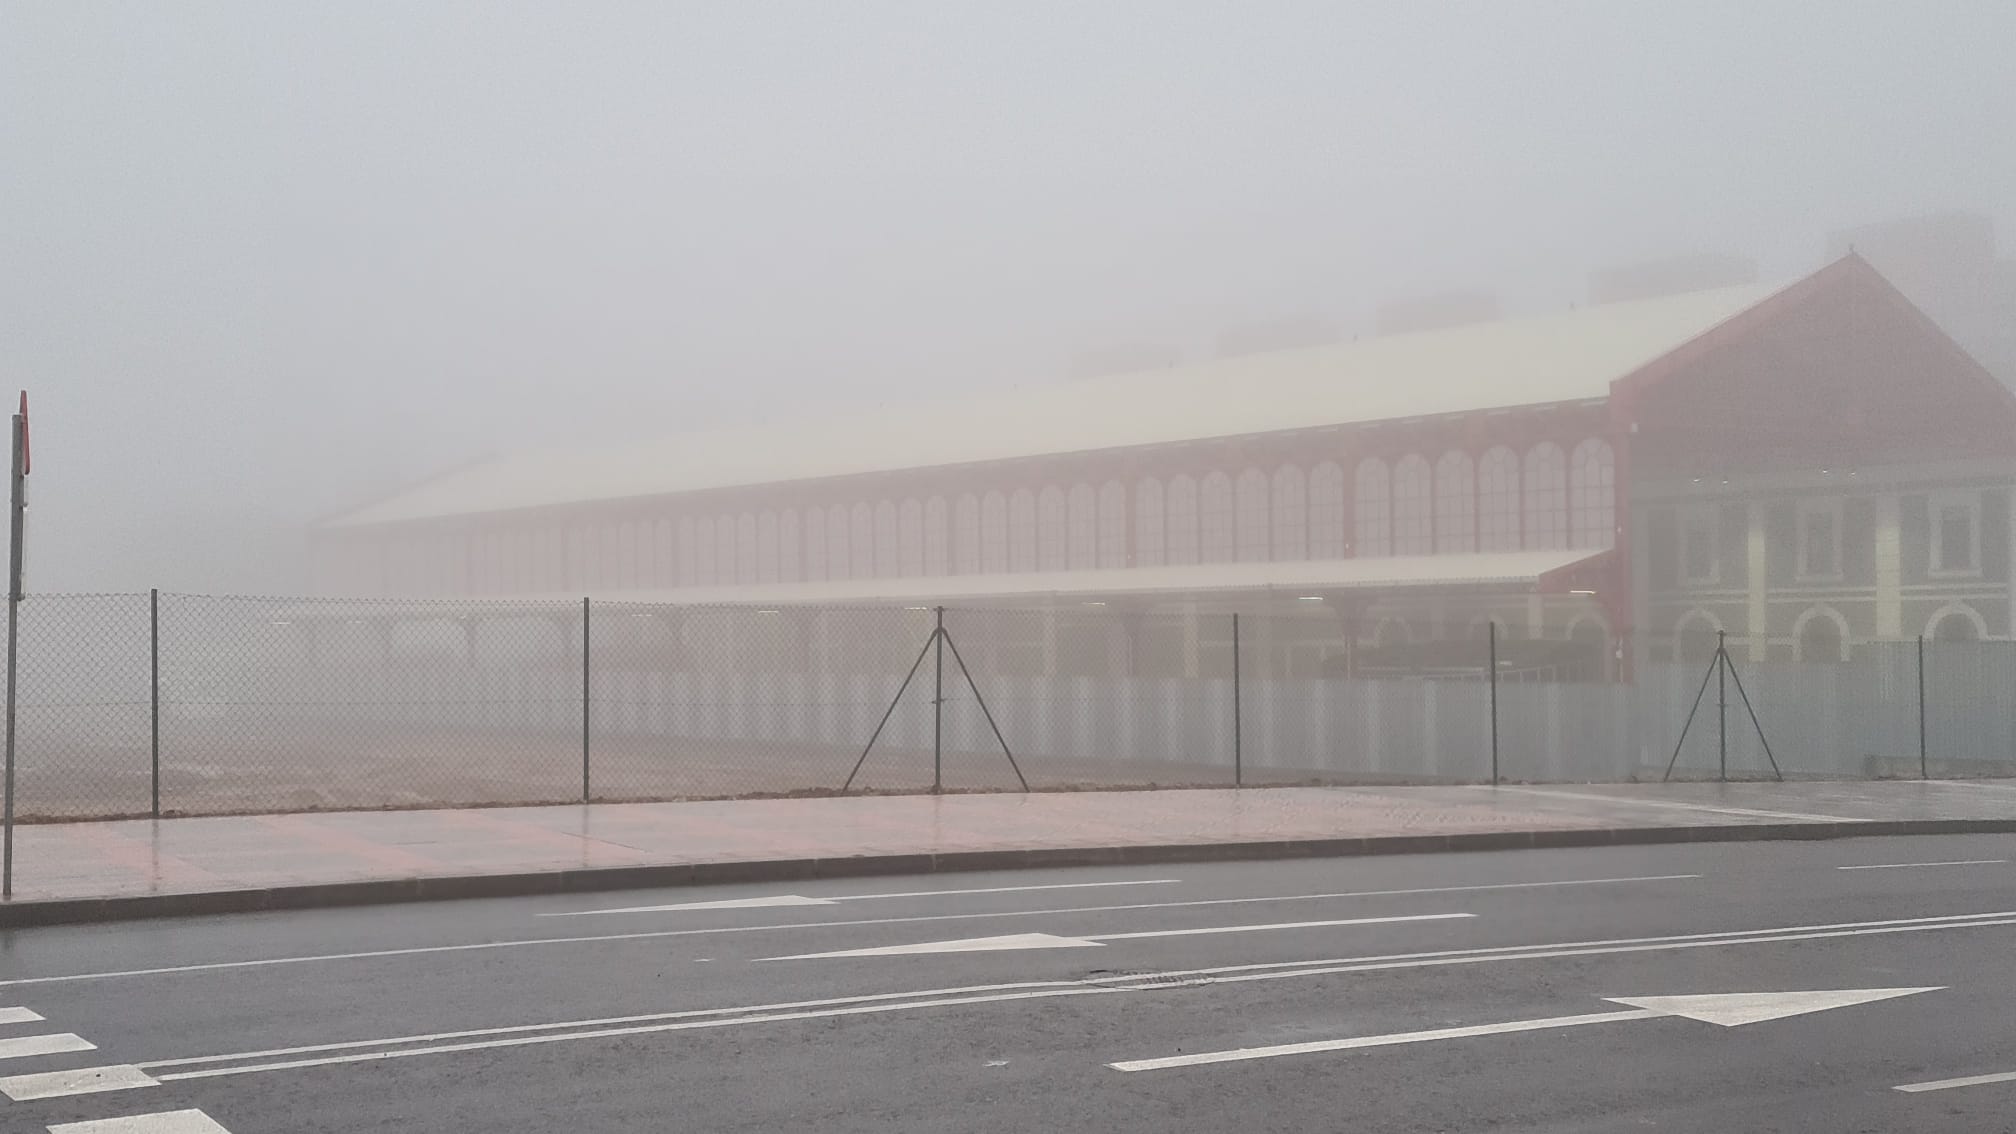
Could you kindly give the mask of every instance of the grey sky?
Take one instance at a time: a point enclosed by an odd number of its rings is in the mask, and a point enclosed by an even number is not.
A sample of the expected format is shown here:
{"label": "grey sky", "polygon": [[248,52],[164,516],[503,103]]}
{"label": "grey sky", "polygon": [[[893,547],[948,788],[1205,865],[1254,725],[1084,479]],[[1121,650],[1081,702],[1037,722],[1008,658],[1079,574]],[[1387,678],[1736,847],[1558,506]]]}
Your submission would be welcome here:
{"label": "grey sky", "polygon": [[1380,300],[1448,288],[1488,288],[1519,310],[1573,302],[1590,267],[1627,257],[1714,250],[1754,255],[1769,275],[1814,267],[1828,228],[1945,207],[1983,211],[2016,232],[2016,6],[2005,3],[1653,3],[925,2],[113,4],[0,2],[0,364],[36,401],[30,585],[44,589],[291,587],[290,536],[318,516],[477,453],[535,443],[655,433],[1060,376],[1075,351],[1123,340],[1172,341],[1198,353],[1227,325],[1312,311],[1361,327]]}

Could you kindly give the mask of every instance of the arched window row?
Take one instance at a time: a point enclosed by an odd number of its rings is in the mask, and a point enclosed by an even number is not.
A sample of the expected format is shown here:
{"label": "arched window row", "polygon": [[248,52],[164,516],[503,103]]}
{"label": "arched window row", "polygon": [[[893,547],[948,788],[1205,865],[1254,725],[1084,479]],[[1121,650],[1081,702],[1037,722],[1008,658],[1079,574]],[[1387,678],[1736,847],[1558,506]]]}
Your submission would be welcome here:
{"label": "arched window row", "polygon": [[1575,548],[1597,550],[1613,546],[1617,528],[1615,455],[1609,443],[1592,437],[1568,449],[1549,441],[1521,450],[1498,444],[1477,455],[1458,449],[1364,458],[1348,465],[1329,460],[1023,487],[859,500],[802,508],[771,508],[537,528],[402,543],[385,549],[385,575],[410,590],[498,592],[661,589],[838,580],[1180,565]]}

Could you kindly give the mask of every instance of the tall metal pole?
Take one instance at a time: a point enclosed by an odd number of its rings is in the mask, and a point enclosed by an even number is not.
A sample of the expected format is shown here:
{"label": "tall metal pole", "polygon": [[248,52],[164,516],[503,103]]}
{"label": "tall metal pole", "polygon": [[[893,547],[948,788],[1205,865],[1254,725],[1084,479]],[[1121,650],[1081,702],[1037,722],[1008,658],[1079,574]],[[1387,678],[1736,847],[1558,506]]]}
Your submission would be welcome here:
{"label": "tall metal pole", "polygon": [[26,422],[23,413],[13,416],[12,440],[10,546],[7,633],[4,782],[4,822],[0,822],[0,879],[0,897],[11,897],[13,890],[13,835],[15,803],[17,647],[18,643],[18,607],[22,597],[23,542],[25,501],[25,479],[24,450]]}
{"label": "tall metal pole", "polygon": [[1497,786],[1500,779],[1499,768],[1498,664],[1497,660],[1496,623],[1495,618],[1487,621],[1488,633],[1489,689],[1491,754],[1491,784]]}
{"label": "tall metal pole", "polygon": [[1925,638],[1922,634],[1917,639],[1918,736],[1920,753],[1921,779],[1929,779],[1928,762],[1926,687],[1925,658]]}
{"label": "tall metal pole", "polygon": [[933,794],[942,793],[942,726],[944,637],[944,607],[935,607],[935,626],[932,638],[934,649],[933,748],[934,773]]}
{"label": "tall metal pole", "polygon": [[161,814],[160,797],[161,772],[160,759],[160,671],[159,588],[150,588],[150,741],[151,763],[151,816],[158,820]]}
{"label": "tall metal pole", "polygon": [[582,767],[581,772],[581,799],[584,804],[590,802],[590,745],[591,725],[590,702],[591,655],[590,644],[591,626],[590,599],[584,596],[582,600],[582,620],[581,651],[582,655],[581,716],[582,729],[581,746]]}
{"label": "tall metal pole", "polygon": [[1718,648],[1715,660],[1718,692],[1718,737],[1720,780],[1727,782],[1726,693],[1726,676],[1729,660],[1726,648],[1726,631],[1718,631]]}
{"label": "tall metal pole", "polygon": [[1243,785],[1243,745],[1241,721],[1240,631],[1238,613],[1231,615],[1231,634],[1233,730],[1235,777],[1235,787]]}

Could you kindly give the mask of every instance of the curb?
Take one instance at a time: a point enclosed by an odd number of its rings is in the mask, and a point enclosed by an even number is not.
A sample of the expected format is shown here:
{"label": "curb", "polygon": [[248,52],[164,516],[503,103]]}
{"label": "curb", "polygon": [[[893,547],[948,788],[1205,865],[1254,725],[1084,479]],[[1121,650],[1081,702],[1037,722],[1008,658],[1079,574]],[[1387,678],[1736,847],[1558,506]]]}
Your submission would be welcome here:
{"label": "curb", "polygon": [[647,888],[809,880],[888,875],[1095,866],[1131,865],[1688,843],[1833,839],[1880,836],[2016,833],[2016,819],[1924,819],[1547,830],[1185,844],[1158,844],[899,854],[634,866],[503,874],[421,877],[170,894],[20,901],[0,905],[0,930],[93,922],[216,915],[474,898],[516,897]]}

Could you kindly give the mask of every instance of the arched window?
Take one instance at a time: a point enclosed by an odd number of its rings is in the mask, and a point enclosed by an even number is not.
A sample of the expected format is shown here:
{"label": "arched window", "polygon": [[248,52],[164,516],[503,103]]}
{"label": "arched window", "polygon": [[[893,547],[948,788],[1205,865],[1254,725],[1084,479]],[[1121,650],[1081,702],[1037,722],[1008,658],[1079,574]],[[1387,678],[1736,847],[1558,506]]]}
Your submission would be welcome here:
{"label": "arched window", "polygon": [[823,508],[815,506],[807,509],[804,514],[803,543],[804,578],[808,581],[824,581],[827,577],[827,543],[826,514]]}
{"label": "arched window", "polygon": [[682,586],[696,586],[701,581],[696,560],[696,543],[695,526],[691,517],[682,517],[678,522],[677,548],[678,552],[678,568],[677,585]]}
{"label": "arched window", "polygon": [[[625,521],[618,530],[618,549],[616,559],[615,585],[623,589],[632,589],[636,584],[639,553],[637,525],[634,521]],[[515,575],[511,553],[515,544],[514,533],[504,533],[500,539],[499,562],[502,589],[509,589]]]}
{"label": "arched window", "polygon": [[801,537],[800,514],[796,509],[786,509],[779,515],[778,566],[778,577],[785,582],[797,582],[802,579],[801,566]]}
{"label": "arched window", "polygon": [[779,580],[779,549],[780,535],[778,517],[774,511],[766,510],[759,514],[757,522],[757,544],[755,557],[758,580],[764,583],[773,583]]}
{"label": "arched window", "polygon": [[1606,549],[1613,545],[1615,533],[1615,485],[1614,454],[1610,445],[1601,439],[1588,439],[1579,444],[1570,457],[1571,546],[1577,548]]}
{"label": "arched window", "polygon": [[1009,552],[1009,532],[1007,500],[1003,493],[991,490],[983,498],[981,508],[981,563],[983,572],[997,574],[1009,571],[1012,558]]}
{"label": "arched window", "polygon": [[1168,490],[1167,505],[1167,562],[1172,565],[1194,564],[1199,562],[1200,526],[1197,482],[1187,474],[1179,474],[1171,479]]}
{"label": "arched window", "polygon": [[1410,454],[1398,462],[1394,470],[1392,487],[1393,505],[1394,553],[1400,555],[1420,555],[1433,553],[1432,503],[1431,472],[1427,460],[1419,454]]}
{"label": "arched window", "polygon": [[1438,553],[1467,553],[1476,550],[1475,527],[1475,488],[1471,458],[1461,450],[1447,451],[1437,462],[1435,472],[1435,544]]}
{"label": "arched window", "polygon": [[1236,551],[1235,534],[1234,493],[1231,477],[1222,472],[1213,472],[1204,477],[1199,488],[1200,539],[1199,560],[1206,563],[1234,561]]}
{"label": "arched window", "polygon": [[1038,498],[1038,569],[1046,571],[1059,571],[1067,567],[1067,521],[1065,492],[1053,484],[1044,488]]}
{"label": "arched window", "polygon": [[1677,623],[1675,649],[1677,660],[1683,664],[1693,666],[1705,665],[1713,659],[1719,642],[1718,636],[1722,628],[1720,622],[1706,612],[1696,609],[1682,616]]}
{"label": "arched window", "polygon": [[1137,566],[1162,566],[1166,560],[1164,538],[1165,522],[1165,508],[1162,483],[1154,477],[1147,477],[1138,482],[1135,491],[1135,562]]}
{"label": "arched window", "polygon": [[1095,491],[1089,484],[1079,483],[1072,488],[1069,495],[1067,529],[1068,540],[1067,561],[1071,570],[1088,569],[1096,566],[1097,552],[1097,499]]}
{"label": "arched window", "polygon": [[949,574],[949,537],[946,498],[932,495],[925,503],[923,511],[923,574],[935,577]]}
{"label": "arched window", "polygon": [[1275,471],[1272,482],[1271,525],[1271,557],[1278,561],[1296,561],[1308,558],[1307,517],[1304,476],[1298,466],[1284,465]]}
{"label": "arched window", "polygon": [[851,524],[848,510],[844,505],[834,504],[827,509],[827,542],[826,561],[827,577],[836,580],[844,580],[852,577]]}
{"label": "arched window", "polygon": [[1035,571],[1037,563],[1037,527],[1035,494],[1027,488],[1014,490],[1009,502],[1009,569],[1018,572]]}
{"label": "arched window", "polygon": [[1543,442],[1530,449],[1525,459],[1523,524],[1525,548],[1532,550],[1553,550],[1567,547],[1567,506],[1565,457],[1560,447],[1552,442]]}
{"label": "arched window", "polygon": [[850,518],[851,577],[858,579],[875,578],[877,557],[874,507],[865,502],[859,502],[853,506]]}
{"label": "arched window", "polygon": [[1269,483],[1266,474],[1257,469],[1248,468],[1238,479],[1235,508],[1236,558],[1243,562],[1266,561],[1270,554]]}
{"label": "arched window", "polygon": [[1315,465],[1309,476],[1309,558],[1319,560],[1343,558],[1346,546],[1344,515],[1344,470],[1335,462],[1326,460]]}
{"label": "arched window", "polygon": [[1391,503],[1388,468],[1385,462],[1377,458],[1366,458],[1359,463],[1355,477],[1356,534],[1355,543],[1356,554],[1362,558],[1391,555]]}
{"label": "arched window", "polygon": [[955,574],[965,575],[976,574],[981,570],[981,525],[979,499],[971,492],[959,495],[954,507],[952,569]]}
{"label": "arched window", "polygon": [[1097,566],[1101,568],[1121,568],[1126,566],[1126,508],[1127,490],[1119,480],[1109,480],[1099,489],[1097,528]]}
{"label": "arched window", "polygon": [[924,562],[922,507],[917,498],[904,499],[898,509],[897,573],[904,577],[915,577],[923,574]]}
{"label": "arched window", "polygon": [[1956,603],[1940,608],[1927,622],[1927,636],[1938,642],[1970,642],[1982,640],[1986,635],[1985,622],[1978,613],[1965,604]]}
{"label": "arched window", "polygon": [[1517,550],[1521,546],[1519,458],[1509,447],[1499,446],[1488,450],[1479,462],[1479,550],[1487,552]]}
{"label": "arched window", "polygon": [[1794,624],[1793,634],[1796,644],[1797,660],[1804,662],[1837,663],[1847,660],[1847,625],[1845,619],[1834,609],[1827,607],[1813,607],[1804,612]]}
{"label": "arched window", "polygon": [[743,512],[737,518],[737,534],[736,547],[737,573],[735,581],[743,583],[757,582],[758,576],[759,556],[758,525],[756,515],[751,512]]}
{"label": "arched window", "polygon": [[900,546],[898,510],[894,502],[885,499],[876,504],[874,511],[874,534],[873,577],[882,578],[896,577],[900,572]]}
{"label": "arched window", "polygon": [[715,524],[716,583],[725,586],[738,582],[737,567],[737,538],[735,520],[733,516],[724,515],[717,518]]}

